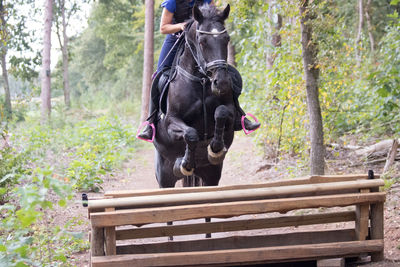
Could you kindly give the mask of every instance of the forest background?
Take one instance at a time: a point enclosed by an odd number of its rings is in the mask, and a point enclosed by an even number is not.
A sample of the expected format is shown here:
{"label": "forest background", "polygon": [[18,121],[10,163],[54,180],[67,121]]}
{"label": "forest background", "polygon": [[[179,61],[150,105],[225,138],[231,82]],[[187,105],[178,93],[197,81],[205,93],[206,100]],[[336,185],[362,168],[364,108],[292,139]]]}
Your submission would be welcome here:
{"label": "forest background", "polygon": [[[43,32],[46,1],[21,0],[9,1],[1,0],[1,46],[2,72],[0,98],[0,220],[0,266],[61,266],[76,265],[70,256],[89,247],[82,233],[73,231],[82,221],[72,217],[64,226],[53,226],[51,212],[55,206],[66,207],[74,192],[101,191],[104,175],[110,175],[143,144],[134,137],[139,124],[142,89],[145,18],[145,8],[154,6],[154,59],[158,58],[163,39],[158,30],[161,14],[161,1],[111,0],[52,0],[52,34],[59,43],[60,56],[48,73],[51,78],[51,95],[48,117],[44,122],[42,100],[43,90],[39,73],[43,62]],[[229,2],[232,9],[227,25],[231,38],[230,50],[245,83],[240,100],[245,109],[255,114],[262,123],[261,129],[256,132],[254,139],[265,157],[277,161],[286,157],[296,158],[296,166],[291,166],[293,177],[310,173],[310,124],[303,56],[300,6],[307,2],[314,49],[314,63],[311,67],[319,73],[317,89],[323,128],[324,145],[366,145],[372,140],[397,139],[400,128],[400,0],[322,0],[318,1],[248,0],[224,0],[216,3],[221,7]],[[394,169],[387,179],[388,187],[399,182],[398,170]],[[77,32],[78,22],[88,26]],[[83,16],[89,6],[88,18]]]}

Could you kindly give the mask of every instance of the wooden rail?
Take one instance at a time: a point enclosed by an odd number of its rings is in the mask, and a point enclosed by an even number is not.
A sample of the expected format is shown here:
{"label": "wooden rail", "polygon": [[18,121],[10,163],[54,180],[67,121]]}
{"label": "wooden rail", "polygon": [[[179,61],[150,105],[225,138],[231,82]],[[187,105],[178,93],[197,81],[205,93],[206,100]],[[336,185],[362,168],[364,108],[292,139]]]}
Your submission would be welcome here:
{"label": "wooden rail", "polygon": [[[146,191],[122,191],[105,193],[105,199],[88,200],[91,227],[91,266],[229,266],[250,264],[314,260],[328,258],[358,256],[363,253],[369,253],[373,261],[383,260],[383,204],[385,200],[385,192],[379,192],[379,187],[385,185],[381,179],[368,179],[368,175],[342,175],[338,176],[316,176],[259,184],[218,187],[162,189]],[[167,237],[173,236],[177,237],[191,234],[190,241],[167,241]],[[334,229],[327,227],[306,227],[308,225],[334,224],[341,223],[342,229]],[[286,227],[284,233],[265,235],[266,229]],[[344,209],[336,209],[322,212],[320,208],[333,208],[336,207],[348,207]],[[213,233],[213,238],[203,238],[206,233]],[[204,218],[215,218],[210,222],[205,222]],[[296,214],[282,214],[297,210]],[[173,225],[165,225],[171,221],[176,221]]]}

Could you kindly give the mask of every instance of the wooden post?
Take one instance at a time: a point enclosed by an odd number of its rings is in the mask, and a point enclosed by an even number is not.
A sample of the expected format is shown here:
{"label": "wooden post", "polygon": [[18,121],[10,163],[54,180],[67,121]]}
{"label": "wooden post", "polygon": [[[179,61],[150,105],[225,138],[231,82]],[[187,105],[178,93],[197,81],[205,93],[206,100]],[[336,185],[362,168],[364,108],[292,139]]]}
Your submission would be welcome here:
{"label": "wooden post", "polygon": [[[355,226],[356,236],[357,240],[361,241],[366,240],[366,238],[368,234],[369,211],[369,205],[367,204],[356,205],[356,217]],[[371,191],[368,189],[360,189],[360,193],[367,193]]]}
{"label": "wooden post", "polygon": [[398,143],[397,139],[394,139],[391,147],[388,152],[387,159],[382,173],[385,174],[389,169],[393,163],[397,154],[397,149],[399,144]]}
{"label": "wooden post", "polygon": [[[380,239],[384,240],[384,202],[378,202],[380,203],[371,204],[370,221],[371,225],[370,230],[371,231],[370,235],[370,239]],[[371,254],[371,260],[374,261],[382,261],[384,258],[384,247],[380,252],[372,253]],[[368,172],[368,179],[375,179],[374,171],[370,170]],[[371,188],[371,192],[379,192],[379,187],[374,187],[376,188]]]}
{"label": "wooden post", "polygon": [[[112,255],[116,255],[116,235],[115,226],[111,226],[109,227],[105,227],[104,230],[105,251],[105,255],[107,256]],[[105,208],[106,212],[113,211],[115,211],[115,208]]]}
{"label": "wooden post", "polygon": [[[384,239],[384,205],[383,201],[378,203],[374,204],[371,205],[371,238],[372,240],[377,239]],[[381,249],[383,250],[371,254],[371,260],[374,261],[382,261],[384,258],[384,248]]]}
{"label": "wooden post", "polygon": [[105,255],[107,256],[112,255],[116,255],[116,240],[115,227],[106,227],[104,228],[105,242]]}
{"label": "wooden post", "polygon": [[99,227],[92,227],[91,230],[91,256],[103,256],[104,254],[104,228]]}

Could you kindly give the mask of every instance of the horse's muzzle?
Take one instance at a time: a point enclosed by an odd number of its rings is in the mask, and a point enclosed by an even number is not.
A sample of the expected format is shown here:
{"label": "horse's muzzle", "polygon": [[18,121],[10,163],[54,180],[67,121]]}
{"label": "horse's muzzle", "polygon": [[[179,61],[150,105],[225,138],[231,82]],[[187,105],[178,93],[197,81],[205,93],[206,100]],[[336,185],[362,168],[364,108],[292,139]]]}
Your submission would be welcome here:
{"label": "horse's muzzle", "polygon": [[232,84],[231,80],[229,76],[229,72],[224,68],[217,68],[211,80],[211,88],[212,92],[215,96],[219,97],[230,94],[232,90]]}

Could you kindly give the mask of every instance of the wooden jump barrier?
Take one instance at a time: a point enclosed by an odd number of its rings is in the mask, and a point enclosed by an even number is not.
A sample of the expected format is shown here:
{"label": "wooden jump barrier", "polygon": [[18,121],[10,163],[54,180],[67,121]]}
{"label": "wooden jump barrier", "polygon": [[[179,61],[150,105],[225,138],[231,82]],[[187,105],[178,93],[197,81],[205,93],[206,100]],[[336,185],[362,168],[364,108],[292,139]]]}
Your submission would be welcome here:
{"label": "wooden jump barrier", "polygon": [[[384,247],[383,234],[383,214],[385,193],[378,190],[385,183],[371,172],[367,175],[317,176],[258,184],[212,187],[162,189],[144,191],[122,191],[105,193],[105,199],[89,200],[88,204],[91,227],[91,266],[232,266],[236,265],[317,260],[335,258],[357,257],[361,255],[370,255],[372,261],[382,260]],[[196,235],[194,240],[168,241],[168,236]],[[264,229],[285,227],[296,226],[286,229],[284,233],[266,235]],[[298,226],[326,224],[334,224],[335,228],[328,230],[324,227],[306,227],[302,230]],[[287,215],[282,213],[304,209],[313,209],[302,215]],[[323,212],[320,208],[349,207],[345,210]],[[212,238],[204,238],[205,233],[214,233]],[[157,238],[159,242],[148,242],[147,238]],[[205,223],[204,218],[217,218]],[[256,235],[252,232],[242,232],[249,230],[258,230]],[[186,221],[167,225],[171,221]]]}

